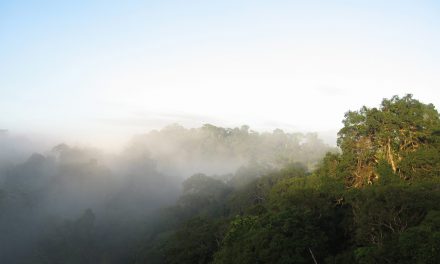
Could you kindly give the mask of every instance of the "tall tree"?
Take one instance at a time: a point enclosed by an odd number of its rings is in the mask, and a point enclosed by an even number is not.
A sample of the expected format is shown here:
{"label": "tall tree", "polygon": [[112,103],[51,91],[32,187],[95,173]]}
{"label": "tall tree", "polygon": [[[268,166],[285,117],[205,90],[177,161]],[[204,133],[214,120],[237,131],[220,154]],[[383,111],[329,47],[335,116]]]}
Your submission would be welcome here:
{"label": "tall tree", "polygon": [[[432,104],[424,104],[414,98],[409,94],[403,97],[395,96],[390,99],[384,99],[379,108],[369,108],[364,106],[358,111],[350,111],[346,113],[343,121],[344,127],[338,132],[338,146],[342,149],[343,155],[342,160],[347,160],[351,174],[348,180],[348,185],[358,187],[371,183],[380,177],[376,170],[377,166],[381,160],[385,160],[391,167],[394,173],[398,174],[402,178],[407,178],[409,172],[401,169],[401,163],[405,157],[417,151],[423,147],[431,146],[438,141],[437,136],[440,126],[439,114]],[[411,164],[411,170],[416,170],[418,164]],[[426,157],[429,159],[433,157]]]}

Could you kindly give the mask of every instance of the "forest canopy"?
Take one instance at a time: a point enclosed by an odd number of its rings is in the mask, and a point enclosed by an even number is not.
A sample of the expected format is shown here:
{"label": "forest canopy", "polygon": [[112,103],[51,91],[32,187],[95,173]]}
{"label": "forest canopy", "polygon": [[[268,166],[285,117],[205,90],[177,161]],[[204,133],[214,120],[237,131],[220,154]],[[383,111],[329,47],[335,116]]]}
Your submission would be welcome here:
{"label": "forest canopy", "polygon": [[[207,203],[196,199],[203,194],[215,194],[216,199],[227,195],[234,185],[243,187],[264,174],[292,163],[299,163],[309,170],[313,169],[326,152],[336,150],[322,142],[315,133],[287,133],[279,129],[272,132],[259,133],[246,126],[238,128],[223,128],[208,124],[198,128],[188,129],[176,124],[134,137],[121,154],[109,155],[97,149],[60,144],[45,152],[30,154],[27,158],[25,153],[30,150],[29,142],[13,136],[5,131],[0,134],[0,246],[0,263],[97,263],[97,258],[106,259],[104,263],[123,263],[135,257],[135,249],[159,216],[158,210],[176,203],[185,204],[197,211],[197,202]],[[189,197],[178,200],[181,193]],[[205,174],[213,175],[205,181]]]}
{"label": "forest canopy", "polygon": [[[315,134],[287,133],[278,129],[270,133],[258,133],[245,126],[238,128],[223,128],[210,125],[189,129],[175,125],[135,137],[121,154],[114,156],[107,155],[95,149],[87,149],[61,144],[44,154],[34,154],[24,161],[14,163],[4,158],[0,172],[0,262],[13,263],[281,263],[438,263],[440,258],[440,115],[433,105],[420,102],[409,95],[384,99],[378,107],[364,107],[346,113],[338,137],[338,149],[327,146]],[[6,142],[7,133],[3,133],[1,142]]]}

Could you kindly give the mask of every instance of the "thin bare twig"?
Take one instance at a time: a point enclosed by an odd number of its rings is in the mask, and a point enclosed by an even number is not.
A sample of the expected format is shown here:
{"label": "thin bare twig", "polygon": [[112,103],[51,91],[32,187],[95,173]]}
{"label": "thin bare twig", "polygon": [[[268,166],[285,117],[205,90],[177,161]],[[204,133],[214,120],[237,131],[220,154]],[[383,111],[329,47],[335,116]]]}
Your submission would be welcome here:
{"label": "thin bare twig", "polygon": [[318,263],[311,249],[312,248],[308,248],[311,255],[315,264],[319,264]]}

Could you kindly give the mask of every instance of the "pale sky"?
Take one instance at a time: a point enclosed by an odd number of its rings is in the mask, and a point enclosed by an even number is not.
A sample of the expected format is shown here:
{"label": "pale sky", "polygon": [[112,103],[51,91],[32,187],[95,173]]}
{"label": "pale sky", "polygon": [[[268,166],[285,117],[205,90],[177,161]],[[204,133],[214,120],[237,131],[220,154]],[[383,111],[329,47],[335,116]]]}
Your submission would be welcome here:
{"label": "pale sky", "polygon": [[345,111],[359,109],[362,105],[377,106],[384,97],[412,93],[416,99],[440,107],[440,1],[405,1],[154,1],[26,1],[2,0],[0,4],[0,129],[7,129],[13,133],[45,135],[74,142],[114,148],[120,146],[132,135],[177,122],[188,127],[194,127],[206,123],[223,126],[249,125],[256,130],[269,131],[277,127],[290,131],[319,131],[331,138],[341,126]]}

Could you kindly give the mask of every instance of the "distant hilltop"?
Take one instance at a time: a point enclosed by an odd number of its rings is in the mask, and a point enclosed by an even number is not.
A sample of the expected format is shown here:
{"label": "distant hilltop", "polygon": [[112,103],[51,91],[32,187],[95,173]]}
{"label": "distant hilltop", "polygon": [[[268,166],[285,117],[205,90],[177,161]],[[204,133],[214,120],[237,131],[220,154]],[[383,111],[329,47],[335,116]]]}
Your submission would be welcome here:
{"label": "distant hilltop", "polygon": [[4,135],[8,133],[8,130],[6,129],[0,129],[0,135]]}

